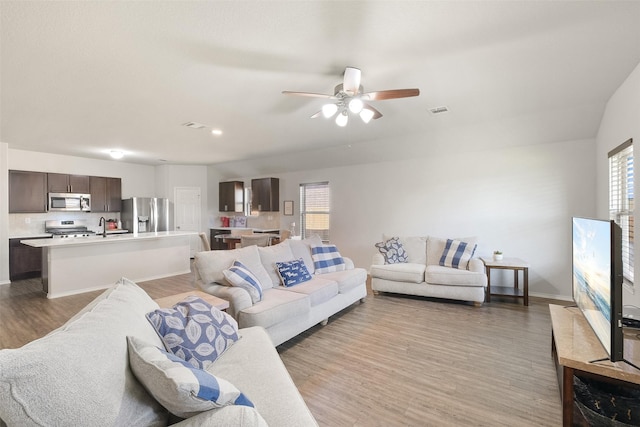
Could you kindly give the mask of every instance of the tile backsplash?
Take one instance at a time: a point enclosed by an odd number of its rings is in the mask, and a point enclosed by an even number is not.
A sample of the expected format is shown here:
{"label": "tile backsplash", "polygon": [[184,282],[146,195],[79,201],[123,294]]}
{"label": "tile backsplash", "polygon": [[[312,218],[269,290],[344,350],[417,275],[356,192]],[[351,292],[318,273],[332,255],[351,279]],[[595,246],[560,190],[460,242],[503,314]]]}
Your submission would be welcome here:
{"label": "tile backsplash", "polygon": [[9,238],[14,236],[21,237],[45,233],[45,220],[82,220],[86,222],[88,229],[97,232],[101,232],[101,228],[98,223],[101,216],[107,219],[120,219],[120,213],[112,213],[62,212],[53,212],[49,213],[9,214]]}

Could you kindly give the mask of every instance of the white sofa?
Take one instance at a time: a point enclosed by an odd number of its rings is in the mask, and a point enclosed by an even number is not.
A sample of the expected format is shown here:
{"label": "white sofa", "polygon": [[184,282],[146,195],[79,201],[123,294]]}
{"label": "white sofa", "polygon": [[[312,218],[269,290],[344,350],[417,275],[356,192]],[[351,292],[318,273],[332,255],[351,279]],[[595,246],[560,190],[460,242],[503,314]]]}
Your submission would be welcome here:
{"label": "white sofa", "polygon": [[[440,259],[445,249],[446,239],[428,236],[397,237],[408,257],[407,262],[392,264],[385,264],[385,257],[380,253],[376,253],[373,257],[373,261],[370,270],[372,291],[377,292],[386,292],[449,299],[473,302],[475,306],[480,306],[485,299],[485,290],[487,283],[487,279],[483,262],[476,258],[471,258],[466,268],[453,268],[440,265]],[[471,245],[476,245],[475,238],[457,239],[467,241]],[[384,242],[391,238],[383,235]]]}
{"label": "white sofa", "polygon": [[140,287],[131,282],[123,280],[97,298],[59,329],[18,349],[0,350],[0,426],[164,426],[171,424],[184,427],[207,426],[318,426],[308,409],[265,331],[261,328],[239,329],[240,339],[224,352],[207,370],[234,385],[252,401],[255,407],[231,405],[205,411],[184,420],[169,414],[147,391],[132,372],[128,356],[127,336],[132,336],[161,348],[163,344],[145,315],[159,307]]}
{"label": "white sofa", "polygon": [[[355,268],[350,258],[343,257],[346,267],[344,271],[316,274],[310,247],[323,244],[318,237],[302,240],[286,240],[276,245],[267,247],[248,246],[242,249],[199,252],[195,257],[196,284],[204,291],[229,301],[230,306],[227,310],[237,321],[240,327],[260,326],[266,329],[273,342],[277,346],[319,323],[325,324],[330,316],[358,301],[365,302],[367,273],[364,268]],[[248,292],[240,287],[231,287],[224,277],[223,271],[231,266],[238,259],[252,271],[260,281],[263,291],[262,300],[254,304]],[[283,287],[274,263],[290,261],[301,258],[312,276],[312,280],[290,287]]]}

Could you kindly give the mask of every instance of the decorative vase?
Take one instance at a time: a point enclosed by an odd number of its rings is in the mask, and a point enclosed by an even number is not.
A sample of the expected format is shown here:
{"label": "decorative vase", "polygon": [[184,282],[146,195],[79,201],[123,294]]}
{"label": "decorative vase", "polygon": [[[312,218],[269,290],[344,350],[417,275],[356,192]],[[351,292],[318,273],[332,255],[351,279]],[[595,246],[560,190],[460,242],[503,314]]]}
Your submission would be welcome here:
{"label": "decorative vase", "polygon": [[493,257],[495,261],[499,261],[503,260],[503,254],[493,254]]}

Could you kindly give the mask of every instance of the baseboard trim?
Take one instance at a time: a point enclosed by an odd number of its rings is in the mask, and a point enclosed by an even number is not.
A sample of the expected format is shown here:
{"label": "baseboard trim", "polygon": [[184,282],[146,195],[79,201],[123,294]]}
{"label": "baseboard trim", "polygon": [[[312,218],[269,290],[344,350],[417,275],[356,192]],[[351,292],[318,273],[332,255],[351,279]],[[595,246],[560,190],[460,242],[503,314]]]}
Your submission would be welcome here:
{"label": "baseboard trim", "polygon": [[539,293],[534,293],[530,292],[529,295],[530,296],[538,297],[542,298],[559,300],[566,301],[573,301],[573,300],[572,296],[560,295],[551,294]]}

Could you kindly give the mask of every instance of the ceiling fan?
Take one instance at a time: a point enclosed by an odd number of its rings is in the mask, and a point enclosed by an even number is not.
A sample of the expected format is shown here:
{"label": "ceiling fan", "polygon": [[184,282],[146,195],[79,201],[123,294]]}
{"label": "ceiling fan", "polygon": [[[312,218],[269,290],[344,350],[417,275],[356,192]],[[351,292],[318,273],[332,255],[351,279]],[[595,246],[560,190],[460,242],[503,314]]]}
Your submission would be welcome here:
{"label": "ceiling fan", "polygon": [[321,115],[326,118],[330,118],[336,115],[335,123],[342,127],[347,125],[349,117],[349,112],[359,115],[362,120],[366,123],[382,117],[382,114],[367,101],[379,101],[391,99],[418,96],[420,92],[418,88],[410,89],[400,89],[377,91],[364,93],[363,87],[361,84],[361,70],[353,67],[346,67],[343,82],[335,87],[333,95],[308,92],[285,91],[281,92],[286,95],[302,96],[329,99],[334,101],[323,106],[321,110],[310,117],[315,118]]}

